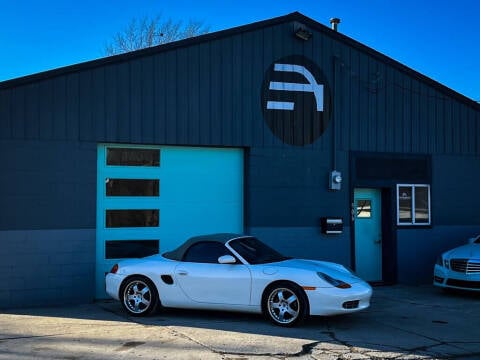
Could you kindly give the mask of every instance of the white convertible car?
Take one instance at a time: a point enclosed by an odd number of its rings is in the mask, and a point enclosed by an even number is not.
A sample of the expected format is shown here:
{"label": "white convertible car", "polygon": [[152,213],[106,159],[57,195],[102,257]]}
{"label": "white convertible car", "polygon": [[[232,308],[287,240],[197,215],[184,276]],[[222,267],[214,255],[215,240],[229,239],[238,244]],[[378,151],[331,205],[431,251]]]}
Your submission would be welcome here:
{"label": "white convertible car", "polygon": [[214,234],[191,238],[174,251],[139,259],[126,260],[116,264],[106,276],[106,291],[112,297],[120,301],[125,309],[130,315],[139,316],[151,313],[158,307],[220,310],[262,313],[275,324],[282,326],[291,326],[300,322],[308,315],[329,315],[349,313],[365,309],[369,306],[372,290],[370,286],[342,265],[329,262],[288,258],[280,254],[254,237],[234,234]]}
{"label": "white convertible car", "polygon": [[455,248],[444,253],[438,257],[434,269],[434,285],[439,287],[465,290],[480,291],[480,236],[469,239],[469,243],[465,245]]}

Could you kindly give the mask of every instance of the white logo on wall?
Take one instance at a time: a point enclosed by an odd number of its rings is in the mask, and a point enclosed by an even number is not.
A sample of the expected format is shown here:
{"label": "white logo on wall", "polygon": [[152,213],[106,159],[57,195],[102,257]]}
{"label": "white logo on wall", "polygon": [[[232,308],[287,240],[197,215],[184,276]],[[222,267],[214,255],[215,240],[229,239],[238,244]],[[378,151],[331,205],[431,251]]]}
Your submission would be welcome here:
{"label": "white logo on wall", "polygon": [[302,146],[311,144],[323,134],[328,124],[330,113],[330,92],[328,84],[322,71],[314,62],[303,56],[293,55],[274,61],[266,71],[262,88],[262,110],[265,122],[275,136],[283,142],[291,145]]}
{"label": "white logo on wall", "polygon": [[[323,85],[317,83],[313,75],[304,66],[292,64],[274,64],[274,71],[281,72],[288,72],[301,74],[308,82],[308,84],[283,82],[270,81],[269,90],[286,91],[309,92],[313,93],[316,101],[316,107],[317,111],[323,111]],[[294,111],[295,102],[278,101],[267,101],[267,109],[276,110],[281,110]]]}

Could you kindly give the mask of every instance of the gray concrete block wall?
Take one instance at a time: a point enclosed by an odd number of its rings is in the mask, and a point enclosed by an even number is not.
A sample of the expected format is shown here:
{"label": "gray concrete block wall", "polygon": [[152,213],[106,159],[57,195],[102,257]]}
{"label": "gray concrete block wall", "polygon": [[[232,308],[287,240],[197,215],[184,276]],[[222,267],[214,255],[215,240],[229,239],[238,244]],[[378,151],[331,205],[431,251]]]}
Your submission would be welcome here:
{"label": "gray concrete block wall", "polygon": [[43,306],[89,302],[94,300],[95,242],[95,229],[68,229],[66,230],[30,230],[0,231],[0,285],[0,308],[7,308]]}

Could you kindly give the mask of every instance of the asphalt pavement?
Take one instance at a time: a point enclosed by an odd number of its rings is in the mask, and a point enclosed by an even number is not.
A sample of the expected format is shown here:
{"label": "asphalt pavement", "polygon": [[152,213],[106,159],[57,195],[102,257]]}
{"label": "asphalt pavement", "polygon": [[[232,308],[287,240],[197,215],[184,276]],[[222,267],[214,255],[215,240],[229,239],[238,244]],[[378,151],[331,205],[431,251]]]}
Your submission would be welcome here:
{"label": "asphalt pavement", "polygon": [[469,360],[480,359],[480,294],[462,293],[448,293],[430,286],[388,286],[375,288],[371,306],[367,311],[342,316],[309,318],[303,325],[293,328],[281,328],[271,324],[258,315],[218,312],[170,310],[145,318],[128,317],[118,302],[106,301],[67,307],[24,309],[12,309],[0,312],[0,359],[16,360],[25,359],[66,359],[70,360],[109,359],[222,359],[227,360],[260,359],[306,359],[339,360],[388,359],[402,360],[425,359],[448,359]]}

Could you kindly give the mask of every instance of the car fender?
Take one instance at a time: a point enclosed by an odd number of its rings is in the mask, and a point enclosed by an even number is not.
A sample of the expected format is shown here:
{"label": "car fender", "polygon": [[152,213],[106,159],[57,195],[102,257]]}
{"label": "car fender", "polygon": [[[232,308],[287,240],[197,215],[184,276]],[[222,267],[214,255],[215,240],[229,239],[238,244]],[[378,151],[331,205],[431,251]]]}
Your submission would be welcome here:
{"label": "car fender", "polygon": [[[191,302],[185,295],[184,293],[175,281],[174,270],[178,262],[162,258],[154,258],[152,259],[137,259],[142,261],[129,260],[119,263],[119,269],[117,274],[125,276],[125,280],[129,277],[137,275],[147,277],[155,286],[162,306],[169,307],[181,306]],[[121,292],[121,286],[119,290]]]}
{"label": "car fender", "polygon": [[306,270],[293,269],[285,267],[280,267],[269,264],[264,265],[259,265],[251,266],[252,280],[251,305],[256,306],[261,306],[262,299],[265,289],[273,283],[280,281],[285,281],[293,283],[302,288],[306,287],[331,286],[324,283],[322,281],[314,272]]}

